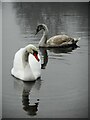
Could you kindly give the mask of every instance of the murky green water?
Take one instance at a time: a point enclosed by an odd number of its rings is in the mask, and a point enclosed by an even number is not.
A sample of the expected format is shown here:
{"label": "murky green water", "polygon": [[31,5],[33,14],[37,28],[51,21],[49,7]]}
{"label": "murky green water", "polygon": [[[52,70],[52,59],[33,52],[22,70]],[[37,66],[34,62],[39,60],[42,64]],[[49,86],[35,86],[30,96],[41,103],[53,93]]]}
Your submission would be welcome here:
{"label": "murky green water", "polygon": [[[3,118],[61,118],[83,118],[88,117],[88,4],[86,3],[4,3],[2,4],[3,12],[2,10],[3,24],[3,29],[2,27],[3,35],[3,71],[2,88],[3,86],[2,96]],[[18,49],[30,43],[38,46],[38,43],[42,35],[42,32],[35,36],[35,30],[38,23],[44,23],[48,26],[49,32],[49,37],[58,34],[67,34],[73,37],[80,38],[82,39],[78,42],[79,48],[72,50],[72,48],[66,50],[54,49],[49,50],[41,49],[39,50],[42,60],[42,67],[46,69],[42,69],[42,75],[41,80],[37,80],[36,82],[31,82],[25,83],[11,76],[10,71],[12,67],[13,59],[14,55]]]}

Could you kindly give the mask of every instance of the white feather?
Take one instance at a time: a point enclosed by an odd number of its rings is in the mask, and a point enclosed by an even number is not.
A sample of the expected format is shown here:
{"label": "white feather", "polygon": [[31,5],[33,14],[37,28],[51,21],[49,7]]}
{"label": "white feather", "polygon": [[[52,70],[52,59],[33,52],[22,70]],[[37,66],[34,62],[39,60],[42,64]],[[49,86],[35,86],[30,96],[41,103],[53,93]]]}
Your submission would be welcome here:
{"label": "white feather", "polygon": [[[37,79],[37,78],[41,76],[41,61],[42,60],[38,61],[37,60],[30,52],[28,58],[28,62],[27,62],[23,59],[24,57],[23,56],[25,52],[26,48],[25,46],[25,48],[21,48],[20,50],[16,52],[13,63],[13,67],[11,71],[11,74],[17,78],[22,80],[25,81],[33,81]],[[38,56],[40,60],[40,56],[38,54]]]}

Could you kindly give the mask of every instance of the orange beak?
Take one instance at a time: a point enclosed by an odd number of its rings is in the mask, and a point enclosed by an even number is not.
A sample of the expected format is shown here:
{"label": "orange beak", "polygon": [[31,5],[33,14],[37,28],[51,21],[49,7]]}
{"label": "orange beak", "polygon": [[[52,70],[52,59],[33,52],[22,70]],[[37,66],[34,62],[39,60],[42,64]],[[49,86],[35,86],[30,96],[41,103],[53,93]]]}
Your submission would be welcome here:
{"label": "orange beak", "polygon": [[38,57],[38,54],[34,53],[34,55],[37,61],[39,62],[40,61]]}

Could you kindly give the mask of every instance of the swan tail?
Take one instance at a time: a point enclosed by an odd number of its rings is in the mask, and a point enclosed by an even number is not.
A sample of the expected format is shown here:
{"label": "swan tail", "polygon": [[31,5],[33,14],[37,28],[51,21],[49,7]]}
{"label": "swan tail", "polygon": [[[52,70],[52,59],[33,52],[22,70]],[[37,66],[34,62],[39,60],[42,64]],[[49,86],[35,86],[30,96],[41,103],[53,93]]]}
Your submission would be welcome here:
{"label": "swan tail", "polygon": [[73,41],[75,42],[75,44],[79,41],[77,40]]}
{"label": "swan tail", "polygon": [[78,42],[81,38],[80,37],[78,38],[74,38],[74,41]]}
{"label": "swan tail", "polygon": [[82,38],[74,38],[74,42],[75,44]]}

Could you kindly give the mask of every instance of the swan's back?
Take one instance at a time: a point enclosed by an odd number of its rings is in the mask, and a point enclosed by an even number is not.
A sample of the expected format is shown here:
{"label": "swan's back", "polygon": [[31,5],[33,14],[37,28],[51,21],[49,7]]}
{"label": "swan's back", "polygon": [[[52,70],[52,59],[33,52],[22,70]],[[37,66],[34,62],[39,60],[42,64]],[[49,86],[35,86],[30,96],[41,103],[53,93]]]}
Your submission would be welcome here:
{"label": "swan's back", "polygon": [[50,45],[60,45],[64,43],[65,42],[66,43],[67,41],[67,43],[73,40],[74,39],[66,35],[57,35],[55,36],[54,36],[47,40],[47,44]]}

